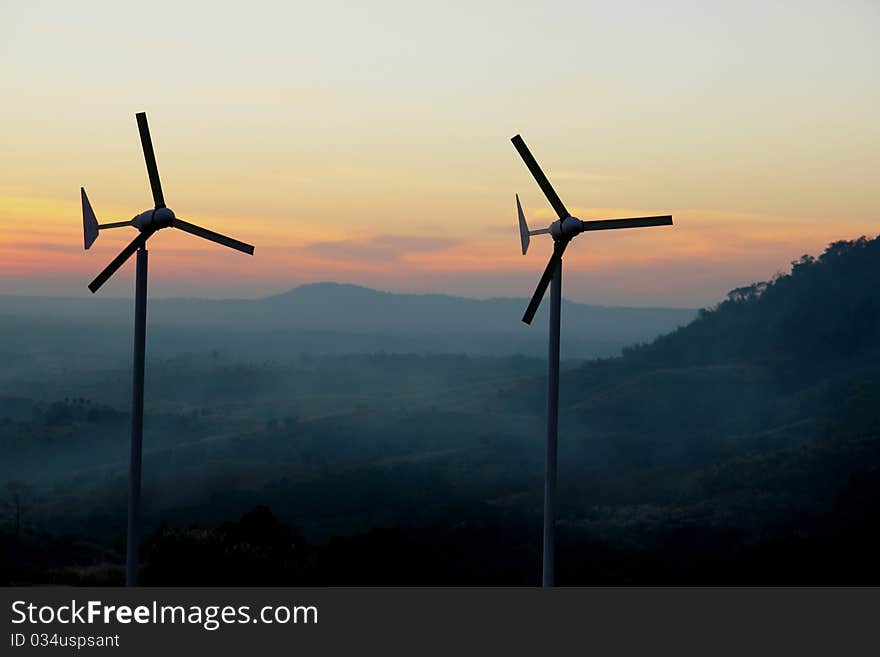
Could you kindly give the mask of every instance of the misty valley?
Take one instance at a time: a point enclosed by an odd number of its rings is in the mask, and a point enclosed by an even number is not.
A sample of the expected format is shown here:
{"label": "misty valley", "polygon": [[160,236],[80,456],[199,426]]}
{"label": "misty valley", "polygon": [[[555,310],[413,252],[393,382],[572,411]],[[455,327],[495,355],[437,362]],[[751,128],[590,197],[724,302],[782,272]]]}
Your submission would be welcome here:
{"label": "misty valley", "polygon": [[[148,315],[141,552],[143,585],[539,584],[546,383],[546,317],[539,312],[533,329],[516,326],[523,300],[471,300],[435,295],[392,295],[350,286],[306,286],[266,300],[152,300]],[[613,309],[566,303],[560,409],[557,579],[559,584],[878,583],[876,518],[880,501],[880,239],[834,243],[818,258],[803,256],[786,275],[735,290],[712,309]],[[122,584],[124,577],[131,380],[130,301],[58,299],[0,298],[0,500],[0,576],[5,584]]]}

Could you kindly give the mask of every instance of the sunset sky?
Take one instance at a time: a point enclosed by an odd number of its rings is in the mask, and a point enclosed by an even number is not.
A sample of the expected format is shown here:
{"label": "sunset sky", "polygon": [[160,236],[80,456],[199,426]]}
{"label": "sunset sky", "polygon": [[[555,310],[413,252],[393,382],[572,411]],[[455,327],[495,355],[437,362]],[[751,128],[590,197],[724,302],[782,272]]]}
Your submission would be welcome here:
{"label": "sunset sky", "polygon": [[[148,113],[166,200],[178,216],[255,244],[253,259],[170,229],[150,238],[150,291],[153,296],[258,297],[308,282],[331,280],[395,291],[438,292],[475,297],[530,295],[552,248],[547,236],[536,237],[527,257],[520,255],[514,196],[518,192],[532,227],[544,227],[554,215],[509,140],[521,133],[571,212],[584,219],[673,213],[675,227],[581,235],[566,253],[565,295],[573,300],[613,305],[709,306],[733,287],[771,276],[802,253],[819,253],[828,241],[880,233],[880,4],[876,0],[824,2],[521,2],[472,0],[352,2],[31,2],[0,0],[0,294],[89,295],[86,285],[136,233],[132,228],[106,231],[88,253],[83,251],[79,187],[85,186],[100,221],[125,220],[152,205],[134,114]],[[131,296],[133,262],[99,292],[100,296]]]}

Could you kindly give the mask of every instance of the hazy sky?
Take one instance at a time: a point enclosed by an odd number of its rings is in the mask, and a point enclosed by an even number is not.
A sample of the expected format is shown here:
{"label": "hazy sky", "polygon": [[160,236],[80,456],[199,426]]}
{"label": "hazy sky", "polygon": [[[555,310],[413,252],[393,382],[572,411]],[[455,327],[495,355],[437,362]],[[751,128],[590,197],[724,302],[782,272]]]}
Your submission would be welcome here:
{"label": "hazy sky", "polygon": [[[551,250],[550,238],[536,238],[527,257],[520,256],[514,197],[518,191],[533,228],[548,224],[553,212],[508,140],[520,131],[572,213],[584,219],[673,213],[676,226],[580,236],[566,254],[565,295],[576,300],[617,305],[708,305],[732,287],[769,276],[804,252],[818,253],[828,241],[880,232],[880,4],[875,1],[797,2],[415,2],[52,2],[0,0],[0,294],[89,295],[86,285],[135,234],[133,228],[105,232],[89,252],[82,251],[79,187],[85,185],[100,221],[127,219],[152,205],[134,115],[147,110],[167,203],[179,216],[256,244],[253,259],[168,229],[150,239],[152,295],[263,296],[309,281],[334,280],[398,291],[442,292],[472,296],[529,296]],[[101,296],[131,296],[132,263],[100,291]]]}

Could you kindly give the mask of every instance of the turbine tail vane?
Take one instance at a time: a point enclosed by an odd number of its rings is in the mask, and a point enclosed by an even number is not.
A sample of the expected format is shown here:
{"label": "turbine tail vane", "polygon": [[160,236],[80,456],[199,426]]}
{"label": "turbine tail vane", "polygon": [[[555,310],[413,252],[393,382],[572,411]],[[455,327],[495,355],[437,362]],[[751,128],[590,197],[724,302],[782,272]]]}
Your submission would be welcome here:
{"label": "turbine tail vane", "polygon": [[83,220],[84,246],[85,250],[88,250],[98,237],[99,231],[98,221],[87,196],[85,189],[81,187],[81,193]]}
{"label": "turbine tail vane", "polygon": [[517,193],[516,198],[520,234],[521,240],[522,254],[526,256],[530,241],[530,234],[524,213],[521,206],[520,200]]}

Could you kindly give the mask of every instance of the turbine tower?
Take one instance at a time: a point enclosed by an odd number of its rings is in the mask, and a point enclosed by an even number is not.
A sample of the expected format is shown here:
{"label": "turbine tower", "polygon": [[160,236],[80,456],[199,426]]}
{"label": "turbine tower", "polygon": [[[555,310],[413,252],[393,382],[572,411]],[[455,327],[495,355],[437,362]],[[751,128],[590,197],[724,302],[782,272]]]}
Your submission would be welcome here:
{"label": "turbine tower", "polygon": [[549,285],[551,289],[548,365],[547,432],[545,473],[542,582],[545,587],[553,587],[555,572],[555,534],[559,377],[560,321],[562,281],[562,256],[570,241],[582,232],[590,231],[672,225],[672,215],[589,221],[581,221],[570,214],[551,185],[520,135],[515,135],[511,141],[557,214],[559,218],[546,228],[530,231],[517,194],[516,199],[523,256],[527,253],[531,235],[550,234],[554,241],[553,252],[525,312],[522,321],[530,325]]}
{"label": "turbine tower", "polygon": [[146,116],[142,111],[136,117],[155,207],[143,212],[128,221],[99,224],[86,194],[85,189],[81,187],[84,237],[84,246],[87,251],[98,237],[99,230],[128,226],[138,228],[139,234],[88,286],[93,294],[136,252],[135,311],[133,361],[132,410],[130,464],[130,483],[128,511],[126,570],[126,586],[137,586],[140,533],[139,521],[141,477],[144,389],[145,338],[147,290],[147,256],[146,241],[157,231],[170,226],[253,256],[254,247],[248,244],[200,227],[176,217],[174,213],[165,203]]}

